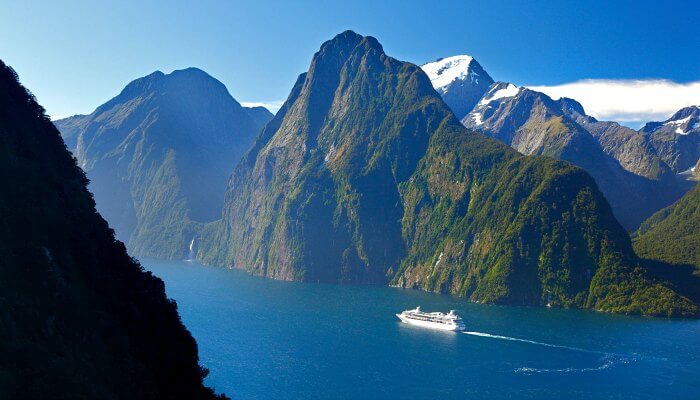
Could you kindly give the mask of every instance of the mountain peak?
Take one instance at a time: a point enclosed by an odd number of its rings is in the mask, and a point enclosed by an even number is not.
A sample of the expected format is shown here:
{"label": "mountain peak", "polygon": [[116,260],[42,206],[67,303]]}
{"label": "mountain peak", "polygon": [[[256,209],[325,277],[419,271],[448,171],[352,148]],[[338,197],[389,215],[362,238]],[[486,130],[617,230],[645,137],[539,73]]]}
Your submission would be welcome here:
{"label": "mountain peak", "polygon": [[447,91],[450,85],[456,80],[468,80],[473,83],[478,82],[480,75],[470,67],[472,62],[476,63],[473,57],[466,55],[458,55],[450,57],[441,58],[433,62],[424,64],[421,67],[430,79],[435,89],[442,93]]}
{"label": "mountain peak", "polygon": [[582,116],[586,116],[585,111],[582,105],[577,101],[573,99],[565,97],[561,97],[557,102],[560,104],[562,109],[580,114]]}
{"label": "mountain peak", "polygon": [[347,30],[337,35],[331,39],[323,43],[317,55],[323,54],[324,55],[333,54],[339,57],[343,57],[367,38],[351,30]]}
{"label": "mountain peak", "polygon": [[[168,74],[158,70],[129,82],[118,95],[98,108],[95,112],[107,110],[114,106],[139,97],[144,97],[153,92],[183,97],[187,97],[194,93],[201,93],[206,92],[219,94],[219,96],[226,97],[230,96],[224,84],[201,69],[194,67],[189,67],[184,69],[175,70]],[[202,92],[201,88],[207,88]]]}
{"label": "mountain peak", "polygon": [[692,106],[685,107],[674,113],[668,121],[672,121],[679,120],[684,118],[700,116],[700,106],[694,105]]}
{"label": "mountain peak", "polygon": [[364,36],[361,35],[352,30],[346,30],[338,34],[330,40],[329,41],[329,42],[338,41],[342,41],[359,43],[363,38],[364,40]]}
{"label": "mountain peak", "polygon": [[657,131],[662,132],[671,132],[680,135],[687,135],[691,133],[694,133],[700,130],[700,106],[695,105],[682,108],[671,116],[669,119],[661,122],[649,122],[640,130],[644,133],[653,133]]}
{"label": "mountain peak", "polygon": [[166,74],[159,70],[157,70],[143,77],[135,79],[126,86],[123,91],[127,91],[135,89],[140,89],[149,88],[161,84],[166,81],[197,78],[214,81],[220,83],[219,81],[201,69],[194,67],[188,67],[183,69],[175,70],[168,74]]}
{"label": "mountain peak", "polygon": [[439,59],[433,62],[420,66],[429,78],[434,88],[448,105],[460,120],[473,109],[479,100],[494,82],[488,74],[472,56],[462,54]]}

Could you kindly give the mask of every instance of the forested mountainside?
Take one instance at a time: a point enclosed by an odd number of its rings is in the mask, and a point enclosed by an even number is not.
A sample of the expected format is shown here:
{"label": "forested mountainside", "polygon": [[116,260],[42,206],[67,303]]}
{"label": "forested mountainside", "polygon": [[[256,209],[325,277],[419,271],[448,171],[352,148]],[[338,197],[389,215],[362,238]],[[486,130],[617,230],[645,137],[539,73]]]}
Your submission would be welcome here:
{"label": "forested mountainside", "polygon": [[67,399],[88,398],[111,399],[215,399],[214,393],[202,383],[206,371],[198,365],[197,344],[180,321],[175,303],[166,298],[162,281],[146,272],[127,254],[123,244],[115,240],[112,230],[96,211],[94,202],[86,187],[87,179],[67,150],[57,130],[34,99],[19,83],[13,70],[0,61],[0,167],[4,188],[0,195],[0,301],[0,399]]}
{"label": "forested mountainside", "polygon": [[96,109],[92,114],[72,117],[55,122],[69,148],[74,152],[79,164],[86,172],[99,210],[134,255],[172,259],[183,259],[187,257],[195,233],[205,223],[220,217],[227,180],[237,161],[251,145],[261,126],[273,116],[263,108],[243,108],[229,93],[223,84],[199,69],[190,68],[166,74],[157,72],[131,82],[119,95]]}
{"label": "forested mountainside", "polygon": [[690,191],[677,202],[670,206],[658,212],[644,222],[636,233],[633,242],[635,250],[640,257],[676,264],[684,264],[694,266],[698,274],[700,274],[700,185],[696,184],[695,188]]}
{"label": "forested mountainside", "polygon": [[522,156],[505,144],[464,128],[433,88],[428,77],[418,66],[388,57],[376,39],[347,31],[324,44],[312,60],[309,71],[300,76],[284,105],[259,136],[232,174],[225,202],[222,222],[207,226],[197,256],[210,264],[233,266],[267,277],[291,280],[390,284],[462,295],[474,301],[507,304],[581,307],[607,311],[661,315],[697,315],[698,305],[653,278],[638,263],[627,234],[612,215],[611,209],[591,177],[571,164],[537,156]]}
{"label": "forested mountainside", "polygon": [[574,100],[563,98],[556,102],[545,94],[499,81],[491,87],[475,107],[462,121],[465,126],[505,142],[523,154],[538,154],[568,161],[584,169],[593,177],[611,205],[616,218],[629,230],[635,229],[647,217],[681,197],[692,186],[682,177],[676,176],[672,169],[657,156],[652,146],[643,134],[610,122],[600,122],[586,115],[581,105]]}

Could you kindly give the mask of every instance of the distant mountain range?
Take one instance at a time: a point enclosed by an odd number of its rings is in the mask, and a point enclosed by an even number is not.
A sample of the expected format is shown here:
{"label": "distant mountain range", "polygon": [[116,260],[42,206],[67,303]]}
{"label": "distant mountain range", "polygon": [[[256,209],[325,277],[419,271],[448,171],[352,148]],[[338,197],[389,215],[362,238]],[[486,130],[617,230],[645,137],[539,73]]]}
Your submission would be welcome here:
{"label": "distant mountain range", "polygon": [[199,69],[191,68],[166,74],[156,72],[128,84],[119,95],[97,108],[92,114],[75,116],[55,122],[67,146],[73,153],[91,181],[90,188],[95,197],[98,209],[135,256],[185,259],[190,247],[194,247],[193,234],[204,223],[220,218],[228,177],[241,156],[251,145],[261,126],[272,118],[272,114],[262,107],[243,108],[229,93],[223,84]]}
{"label": "distant mountain range", "polygon": [[599,121],[585,114],[583,107],[575,100],[564,98],[555,101],[545,94],[504,82],[494,82],[487,88],[473,83],[476,75],[490,78],[476,61],[466,55],[443,59],[471,60],[467,63],[456,63],[428,63],[422,67],[431,78],[434,87],[466,127],[503,141],[522,153],[543,155],[569,161],[583,168],[592,175],[610,203],[617,218],[629,230],[635,230],[642,221],[658,210],[671,204],[693,186],[680,174],[693,166],[700,158],[700,131],[698,127],[698,107],[691,107],[681,110],[669,120],[661,123],[650,123],[641,130],[636,131],[613,122]]}
{"label": "distant mountain range", "polygon": [[0,60],[0,169],[4,187],[0,194],[0,250],[0,397],[6,399],[215,399],[214,393],[202,383],[206,371],[198,365],[197,345],[180,320],[175,304],[166,298],[163,281],[144,271],[127,253],[122,243],[116,241],[105,220],[101,218],[87,189],[87,181],[61,140],[59,133],[32,96],[20,85],[14,72]]}
{"label": "distant mountain range", "polygon": [[[209,224],[202,234],[198,257],[208,263],[245,269],[254,274],[280,279],[319,282],[381,283],[461,295],[480,302],[593,308],[598,310],[661,315],[696,315],[698,306],[655,279],[639,266],[626,231],[617,223],[606,200],[588,174],[571,164],[537,156],[523,156],[500,142],[465,128],[433,88],[437,76],[447,73],[442,67],[431,68],[431,80],[419,67],[388,57],[377,40],[348,31],[323,44],[306,72],[299,77],[284,105],[263,131],[235,169],[226,196],[222,222]],[[441,86],[444,97],[454,88],[481,88],[490,78],[464,57],[442,60],[443,64],[467,64],[469,72],[457,75],[465,84]],[[570,123],[556,102],[548,107],[537,107],[538,114],[557,109],[556,115],[543,121],[552,125]],[[576,140],[588,140],[573,124],[561,146]],[[515,90],[507,85],[485,92],[492,99]]]}

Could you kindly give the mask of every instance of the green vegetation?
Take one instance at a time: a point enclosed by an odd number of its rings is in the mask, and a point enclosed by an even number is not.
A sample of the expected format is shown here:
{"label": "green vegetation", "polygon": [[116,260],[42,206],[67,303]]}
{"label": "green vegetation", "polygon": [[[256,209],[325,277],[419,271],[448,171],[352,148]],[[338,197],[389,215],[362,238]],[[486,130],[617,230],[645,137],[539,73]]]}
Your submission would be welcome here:
{"label": "green vegetation", "polygon": [[658,212],[643,223],[633,238],[634,249],[640,257],[675,264],[693,265],[700,275],[700,185],[696,184],[695,188],[689,192],[676,203]]}
{"label": "green vegetation", "polygon": [[111,399],[205,399],[217,397],[202,383],[207,371],[199,366],[196,343],[179,319],[175,303],[166,298],[163,282],[142,269],[138,263],[127,255],[124,245],[114,239],[113,233],[95,209],[95,204],[86,187],[87,179],[67,150],[57,130],[31,95],[19,84],[13,71],[0,61],[0,167],[4,188],[0,196],[0,365],[0,399],[69,399],[88,398]]}
{"label": "green vegetation", "polygon": [[698,314],[697,305],[652,276],[638,264],[629,239],[594,182],[586,173],[568,163],[537,156],[524,157],[499,141],[465,130],[433,89],[427,77],[417,66],[387,57],[376,39],[346,32],[325,43],[313,59],[309,73],[301,75],[284,105],[234,171],[224,207],[223,221],[206,226],[199,255],[206,263],[239,267],[259,275],[290,280],[392,284],[460,295],[479,302],[592,308],[605,311],[658,315],[689,316]]}

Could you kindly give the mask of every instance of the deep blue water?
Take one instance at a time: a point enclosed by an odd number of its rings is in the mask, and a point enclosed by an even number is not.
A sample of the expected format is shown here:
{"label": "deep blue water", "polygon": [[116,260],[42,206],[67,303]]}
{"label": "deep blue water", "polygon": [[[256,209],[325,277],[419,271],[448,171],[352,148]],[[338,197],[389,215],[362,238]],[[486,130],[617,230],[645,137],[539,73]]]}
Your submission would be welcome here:
{"label": "deep blue water", "polygon": [[[249,276],[245,272],[206,267],[193,263],[146,260],[142,263],[165,281],[168,295],[176,300],[183,320],[198,342],[202,364],[210,370],[207,384],[235,399],[627,399],[698,399],[700,391],[700,321],[656,319],[609,315],[588,311],[479,305],[451,296],[385,287],[284,282]],[[394,314],[418,305],[427,311],[457,309],[467,325],[468,334],[425,330],[400,323]]]}

